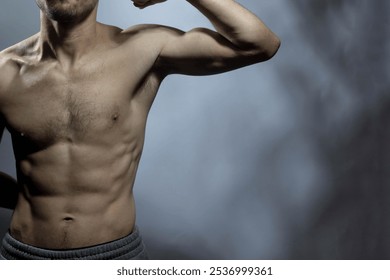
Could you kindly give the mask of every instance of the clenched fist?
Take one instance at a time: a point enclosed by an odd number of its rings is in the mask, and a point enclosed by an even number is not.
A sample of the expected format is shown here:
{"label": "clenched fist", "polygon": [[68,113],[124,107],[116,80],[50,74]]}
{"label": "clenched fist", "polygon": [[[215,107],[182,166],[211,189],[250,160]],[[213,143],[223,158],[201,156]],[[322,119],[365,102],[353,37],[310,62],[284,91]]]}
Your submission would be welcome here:
{"label": "clenched fist", "polygon": [[161,3],[166,1],[168,0],[131,0],[133,3],[135,7],[142,9],[155,4]]}

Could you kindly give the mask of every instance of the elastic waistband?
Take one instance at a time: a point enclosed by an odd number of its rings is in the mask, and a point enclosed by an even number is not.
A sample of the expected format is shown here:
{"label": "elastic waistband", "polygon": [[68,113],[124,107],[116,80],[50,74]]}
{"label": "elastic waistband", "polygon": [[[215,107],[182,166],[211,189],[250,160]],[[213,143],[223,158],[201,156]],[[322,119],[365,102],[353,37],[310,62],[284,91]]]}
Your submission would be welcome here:
{"label": "elastic waistband", "polygon": [[2,243],[1,254],[6,260],[89,260],[107,260],[120,259],[124,260],[137,259],[147,259],[146,251],[137,227],[135,227],[133,232],[127,236],[117,240],[94,246],[77,249],[61,250],[52,250],[44,249],[25,244],[15,239],[8,232],[5,236]]}

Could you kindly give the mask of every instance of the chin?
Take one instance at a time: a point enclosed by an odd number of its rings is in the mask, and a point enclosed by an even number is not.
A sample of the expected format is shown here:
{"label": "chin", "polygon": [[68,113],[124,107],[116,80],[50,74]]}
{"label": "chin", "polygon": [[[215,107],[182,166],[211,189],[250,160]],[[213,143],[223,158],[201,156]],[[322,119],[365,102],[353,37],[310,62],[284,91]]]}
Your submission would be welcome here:
{"label": "chin", "polygon": [[77,22],[81,21],[90,15],[97,6],[98,4],[98,0],[66,0],[62,1],[54,0],[36,0],[38,6],[41,10],[49,19],[60,22]]}

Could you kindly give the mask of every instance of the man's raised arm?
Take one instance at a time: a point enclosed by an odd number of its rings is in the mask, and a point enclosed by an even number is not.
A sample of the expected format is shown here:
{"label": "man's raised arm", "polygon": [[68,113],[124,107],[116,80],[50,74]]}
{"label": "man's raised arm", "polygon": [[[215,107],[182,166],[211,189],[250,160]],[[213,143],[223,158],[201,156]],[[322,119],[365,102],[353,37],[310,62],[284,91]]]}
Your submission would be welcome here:
{"label": "man's raised arm", "polygon": [[232,43],[238,49],[255,53],[260,55],[260,60],[265,60],[271,58],[277,51],[280,45],[280,40],[258,17],[233,0],[186,0],[203,13],[212,23],[220,35],[221,35]]}
{"label": "man's raised arm", "polygon": [[[280,45],[280,40],[258,17],[233,0],[186,0],[195,7],[209,19],[214,26],[217,32],[202,28],[197,28],[186,33],[176,29],[171,28],[167,28],[162,32],[164,35],[164,43],[157,64],[169,73],[177,73],[195,75],[205,75],[224,72],[267,60],[273,57],[277,51]],[[165,1],[160,0],[133,0],[136,6],[141,8]]]}

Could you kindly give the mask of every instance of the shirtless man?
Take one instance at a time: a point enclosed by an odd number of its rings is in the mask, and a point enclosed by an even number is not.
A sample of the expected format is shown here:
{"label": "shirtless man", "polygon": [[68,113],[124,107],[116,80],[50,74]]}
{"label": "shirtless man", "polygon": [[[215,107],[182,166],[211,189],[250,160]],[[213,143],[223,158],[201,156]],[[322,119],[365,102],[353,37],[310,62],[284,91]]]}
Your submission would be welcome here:
{"label": "shirtless man", "polygon": [[[135,223],[135,205],[133,195],[133,185],[144,142],[145,128],[148,113],[162,81],[168,74],[207,75],[228,71],[270,59],[280,47],[279,39],[253,14],[233,0],[186,0],[210,20],[217,31],[200,28],[185,32],[169,27],[154,25],[138,25],[125,30],[96,22],[98,0],[36,0],[41,12],[41,29],[39,33],[0,53],[0,135],[6,127],[12,135],[17,171],[17,182],[5,174],[0,174],[0,206],[14,209],[9,232],[4,239],[0,257],[4,259],[146,259],[146,253]],[[141,9],[167,0],[132,0],[134,5]]]}

